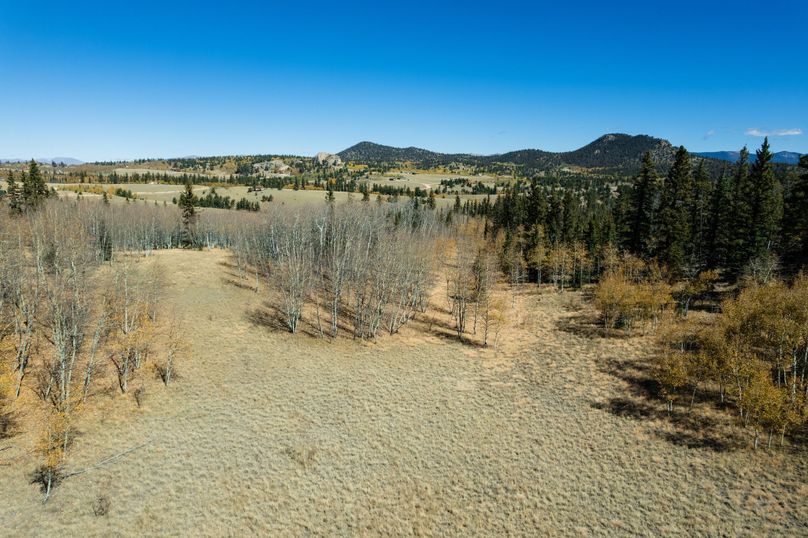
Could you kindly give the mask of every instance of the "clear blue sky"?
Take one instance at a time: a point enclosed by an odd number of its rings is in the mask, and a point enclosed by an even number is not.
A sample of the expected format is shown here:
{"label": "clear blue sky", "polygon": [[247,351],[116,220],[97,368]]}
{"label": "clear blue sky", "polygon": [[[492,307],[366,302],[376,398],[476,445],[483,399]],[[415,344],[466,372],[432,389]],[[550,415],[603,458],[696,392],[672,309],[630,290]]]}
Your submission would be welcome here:
{"label": "clear blue sky", "polygon": [[49,2],[0,0],[0,158],[67,156],[88,160],[161,156],[338,151],[364,139],[397,146],[414,145],[447,152],[493,153],[529,147],[556,151],[574,149],[607,132],[647,133],[699,151],[759,146],[761,133],[772,133],[773,149],[808,152],[808,3],[803,0],[638,2],[585,1],[457,3],[419,2],[204,2]]}

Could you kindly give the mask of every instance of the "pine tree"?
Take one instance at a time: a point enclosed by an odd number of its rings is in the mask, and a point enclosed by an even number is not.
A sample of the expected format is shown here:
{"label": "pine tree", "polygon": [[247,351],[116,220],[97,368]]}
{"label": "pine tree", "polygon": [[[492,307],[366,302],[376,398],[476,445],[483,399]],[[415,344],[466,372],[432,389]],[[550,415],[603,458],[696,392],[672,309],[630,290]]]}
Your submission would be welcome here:
{"label": "pine tree", "polygon": [[580,208],[580,201],[578,195],[571,189],[567,189],[564,195],[563,202],[562,239],[564,243],[571,243],[578,239],[578,215]]}
{"label": "pine tree", "polygon": [[537,224],[544,225],[547,215],[547,201],[543,190],[537,177],[531,180],[531,185],[528,196],[526,212],[526,227],[529,228]]}
{"label": "pine tree", "polygon": [[23,201],[26,207],[31,208],[37,207],[48,195],[47,185],[36,161],[32,159],[29,164],[28,174],[23,176],[22,180],[23,184]]}
{"label": "pine tree", "polygon": [[197,217],[197,213],[195,207],[196,198],[193,193],[193,188],[191,182],[186,182],[185,186],[185,190],[180,196],[179,203],[182,213],[182,237],[181,239],[183,247],[188,248],[193,246],[195,242],[195,230]]}
{"label": "pine tree", "polygon": [[732,208],[732,184],[725,167],[722,171],[721,175],[712,192],[709,207],[709,221],[706,242],[707,254],[706,258],[707,266],[712,269],[726,266],[728,262],[729,251],[732,245],[732,237],[731,228],[733,219]]}
{"label": "pine tree", "polygon": [[774,174],[771,162],[773,156],[769,148],[768,138],[765,138],[761,148],[756,151],[756,162],[752,165],[748,187],[748,202],[750,210],[749,232],[746,251],[747,259],[757,258],[771,249],[778,233],[782,214],[782,194],[780,185]]}
{"label": "pine tree", "polygon": [[658,178],[653,159],[649,151],[644,154],[641,171],[635,179],[630,195],[629,220],[627,228],[627,245],[630,251],[640,256],[648,256],[651,252],[653,227],[658,193]]}
{"label": "pine tree", "polygon": [[546,228],[548,238],[550,244],[555,244],[563,241],[564,231],[564,202],[563,198],[558,191],[554,189],[551,195],[549,203],[549,210]]}
{"label": "pine tree", "polygon": [[12,212],[17,213],[21,211],[20,193],[14,176],[13,171],[9,171],[7,179],[7,183],[9,202],[9,207]]}
{"label": "pine tree", "polygon": [[659,258],[669,269],[672,278],[677,278],[682,276],[690,249],[690,211],[693,185],[690,157],[684,147],[680,146],[676,154],[674,162],[664,183],[662,190],[659,214],[659,234],[657,246],[657,254]]}
{"label": "pine tree", "polygon": [[691,211],[691,237],[693,262],[695,267],[702,268],[706,265],[707,251],[707,240],[709,225],[709,218],[712,184],[704,166],[704,160],[700,160],[694,176]]}
{"label": "pine tree", "polygon": [[749,190],[749,167],[748,162],[749,152],[745,146],[741,149],[731,184],[731,218],[728,232],[730,236],[727,251],[728,268],[733,276],[737,276],[746,262],[747,243],[749,235],[751,214],[747,194]]}
{"label": "pine tree", "polygon": [[798,168],[800,172],[796,180],[792,185],[785,202],[785,207],[783,223],[783,241],[786,252],[786,262],[796,270],[805,267],[808,262],[808,155],[803,155],[800,159]]}

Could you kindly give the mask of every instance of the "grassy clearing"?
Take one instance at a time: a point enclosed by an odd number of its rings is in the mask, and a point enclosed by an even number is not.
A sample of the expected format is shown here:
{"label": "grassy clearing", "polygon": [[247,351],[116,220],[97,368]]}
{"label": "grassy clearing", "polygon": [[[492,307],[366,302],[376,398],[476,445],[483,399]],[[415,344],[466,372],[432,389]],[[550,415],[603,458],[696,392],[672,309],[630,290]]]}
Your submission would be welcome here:
{"label": "grassy clearing", "polygon": [[[302,190],[296,191],[292,189],[268,189],[255,193],[248,192],[248,186],[234,186],[232,187],[216,187],[216,192],[223,196],[229,196],[237,201],[244,197],[251,201],[261,201],[262,196],[273,196],[273,202],[261,204],[266,208],[269,204],[288,205],[292,207],[298,207],[325,202],[326,191],[316,190]],[[148,202],[171,203],[173,198],[178,198],[184,189],[184,185],[156,184],[128,183],[113,184],[90,184],[86,186],[97,185],[106,189],[110,187],[130,190],[140,200],[144,200]],[[348,201],[351,197],[355,200],[361,200],[361,194],[356,193],[334,192],[335,199],[338,203]],[[198,185],[193,187],[196,195],[204,196],[211,188],[203,185]],[[66,190],[61,191],[67,196],[73,196],[76,194]],[[58,189],[66,185],[60,184],[50,184]],[[80,186],[80,184],[65,184],[69,186]],[[120,202],[125,202],[124,198],[120,198]]]}
{"label": "grassy clearing", "polygon": [[283,332],[264,323],[262,295],[233,284],[235,278],[226,252],[163,251],[154,256],[167,271],[167,298],[190,329],[193,357],[179,366],[177,383],[150,398],[132,415],[132,400],[116,398],[85,419],[71,460],[78,469],[150,439],[150,445],[117,462],[64,482],[45,507],[26,477],[33,465],[26,434],[3,442],[0,471],[0,518],[8,535],[360,535],[753,535],[797,535],[808,525],[806,456],[802,453],[751,451],[688,442],[687,430],[663,416],[664,403],[647,399],[642,392],[644,375],[638,363],[648,348],[648,337],[602,338],[592,309],[573,293],[525,291],[510,298],[517,307],[496,351],[458,342],[451,332],[444,291],[436,290],[430,315],[373,345],[342,339],[331,342]]}

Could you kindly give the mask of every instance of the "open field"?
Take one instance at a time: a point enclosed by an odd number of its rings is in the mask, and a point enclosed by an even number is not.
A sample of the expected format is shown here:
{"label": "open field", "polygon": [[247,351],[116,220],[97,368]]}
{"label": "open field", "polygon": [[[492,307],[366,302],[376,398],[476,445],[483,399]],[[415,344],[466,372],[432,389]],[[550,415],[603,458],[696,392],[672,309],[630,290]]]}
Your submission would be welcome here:
{"label": "open field", "polygon": [[[322,203],[325,199],[326,191],[318,190],[268,189],[255,193],[247,193],[248,187],[244,186],[234,186],[230,187],[216,187],[216,192],[223,196],[229,196],[237,201],[244,197],[251,201],[260,201],[263,196],[273,196],[273,204],[299,207]],[[85,184],[86,186],[95,185],[105,188],[120,188],[131,191],[141,200],[171,203],[173,198],[178,198],[184,189],[184,185],[129,183],[117,184]],[[361,193],[333,192],[337,203],[346,202],[351,199],[358,201],[361,197]],[[455,195],[439,195],[436,199],[437,206],[450,207],[455,203]],[[193,188],[196,195],[205,195],[210,187],[198,185]],[[461,200],[483,200],[487,195],[461,195]],[[57,188],[68,186],[78,186],[82,184],[69,184],[53,183],[48,185]],[[398,186],[404,186],[402,182],[390,182]],[[72,192],[62,190],[64,194],[74,196]],[[375,201],[376,195],[371,193],[371,200]],[[123,198],[118,197],[117,201],[124,202]],[[112,197],[113,202],[117,197]],[[269,205],[264,203],[264,208]]]}
{"label": "open field", "polygon": [[488,186],[492,186],[496,184],[496,178],[491,176],[463,174],[437,174],[439,173],[409,172],[406,171],[402,172],[392,172],[382,175],[371,175],[368,182],[399,187],[409,187],[413,189],[417,187],[424,189],[433,189],[440,186],[441,180],[465,178],[468,179],[473,183],[480,182]]}
{"label": "open field", "polygon": [[[251,201],[260,201],[263,196],[273,196],[273,203],[297,207],[325,201],[325,191],[314,190],[268,189],[255,193],[247,193],[248,187],[244,186],[234,186],[232,187],[216,187],[216,192],[223,196],[229,196],[237,201],[244,197]],[[118,184],[87,184],[91,185],[97,185],[106,189],[111,187],[129,190],[139,198],[144,200],[171,203],[173,198],[178,198],[184,189],[184,185],[128,183],[120,183]],[[334,192],[335,199],[338,203],[347,201],[351,197],[356,200],[361,199],[361,195],[357,193]],[[193,187],[195,195],[204,196],[211,188],[206,186],[198,185]],[[66,185],[77,186],[81,184],[50,184],[58,189]],[[122,203],[124,198],[118,198]]]}
{"label": "open field", "polygon": [[[282,332],[269,325],[261,296],[236,281],[226,252],[162,251],[149,260],[166,267],[166,303],[175,307],[187,327],[192,353],[179,367],[180,378],[166,390],[155,383],[141,409],[128,397],[114,397],[82,421],[81,434],[70,457],[71,468],[84,468],[125,449],[149,441],[147,446],[113,463],[63,482],[46,506],[27,476],[34,466],[29,433],[2,442],[0,491],[11,492],[0,505],[0,520],[6,535],[203,535],[583,535],[799,535],[808,524],[808,462],[804,453],[749,451],[695,442],[652,411],[663,403],[636,399],[635,362],[649,346],[646,337],[602,338],[592,321],[592,310],[575,294],[525,289],[514,299],[517,309],[496,350],[459,343],[446,327],[446,297],[439,289],[433,297],[433,323],[422,320],[371,345],[340,338],[332,342]],[[108,516],[94,516],[92,505],[102,495],[111,501]]]}

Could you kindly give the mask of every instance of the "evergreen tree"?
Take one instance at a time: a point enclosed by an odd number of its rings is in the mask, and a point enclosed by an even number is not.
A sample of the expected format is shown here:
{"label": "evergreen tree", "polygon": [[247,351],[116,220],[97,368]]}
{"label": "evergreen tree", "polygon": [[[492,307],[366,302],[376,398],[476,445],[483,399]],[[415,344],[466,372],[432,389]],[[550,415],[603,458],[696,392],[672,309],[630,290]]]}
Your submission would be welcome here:
{"label": "evergreen tree", "polygon": [[188,248],[193,246],[195,242],[195,233],[197,214],[195,207],[196,198],[193,193],[193,187],[189,180],[185,185],[185,191],[180,195],[179,204],[182,214],[182,237],[181,239],[183,247]]}
{"label": "evergreen tree", "polygon": [[709,207],[709,221],[706,242],[707,255],[706,260],[708,267],[714,269],[721,267],[726,267],[733,238],[731,228],[733,220],[732,205],[732,183],[724,168],[712,192]]}
{"label": "evergreen tree", "polygon": [[800,159],[798,167],[800,172],[796,180],[792,185],[785,202],[785,213],[783,221],[783,243],[786,250],[786,262],[797,270],[804,267],[808,264],[808,155],[803,155]]}
{"label": "evergreen tree", "polygon": [[773,156],[769,148],[768,138],[765,138],[761,148],[756,151],[756,162],[752,165],[748,187],[748,206],[750,211],[749,230],[745,254],[748,259],[759,257],[771,249],[778,233],[782,214],[782,194],[780,186],[774,174],[771,162]]}
{"label": "evergreen tree", "polygon": [[548,237],[550,244],[555,244],[563,241],[564,233],[564,202],[563,198],[557,189],[554,189],[551,195],[549,203],[550,210],[548,215],[546,228]]}
{"label": "evergreen tree", "polygon": [[9,207],[12,212],[17,213],[21,211],[20,193],[14,176],[13,171],[9,171],[7,179],[8,194],[9,200]]}
{"label": "evergreen tree", "polygon": [[706,265],[707,251],[707,241],[709,226],[709,216],[712,185],[704,165],[704,160],[700,160],[694,176],[691,212],[691,230],[692,258],[695,267],[702,268]]}
{"label": "evergreen tree", "polygon": [[731,274],[737,277],[746,261],[747,241],[749,236],[750,208],[748,201],[749,183],[749,167],[748,162],[749,152],[745,146],[741,149],[739,158],[736,164],[731,184],[731,218],[728,232],[730,236],[727,251],[727,264]]}
{"label": "evergreen tree", "polygon": [[627,229],[627,246],[630,251],[641,256],[647,256],[651,253],[654,220],[658,194],[658,178],[654,162],[649,151],[644,154],[641,170],[635,179],[630,195],[629,218]]}
{"label": "evergreen tree", "polygon": [[562,240],[566,243],[571,243],[578,239],[578,214],[580,210],[580,203],[578,195],[571,189],[566,189],[563,200]]}
{"label": "evergreen tree", "polygon": [[528,197],[526,212],[526,227],[529,228],[537,224],[544,225],[547,215],[547,203],[546,198],[539,182],[538,178],[532,178]]}
{"label": "evergreen tree", "polygon": [[690,156],[684,147],[680,146],[676,153],[675,159],[662,189],[659,214],[659,234],[657,246],[657,254],[661,262],[667,266],[673,279],[682,276],[686,268],[685,264],[690,250],[690,211],[693,185]]}
{"label": "evergreen tree", "polygon": [[36,208],[48,195],[48,190],[43,176],[36,161],[32,159],[29,164],[28,174],[22,176],[23,188],[23,202],[27,208]]}
{"label": "evergreen tree", "polygon": [[623,184],[617,186],[617,197],[615,202],[611,208],[611,219],[614,226],[615,236],[619,241],[619,245],[630,251],[630,241],[633,219],[633,214],[631,209],[632,201],[632,186]]}

